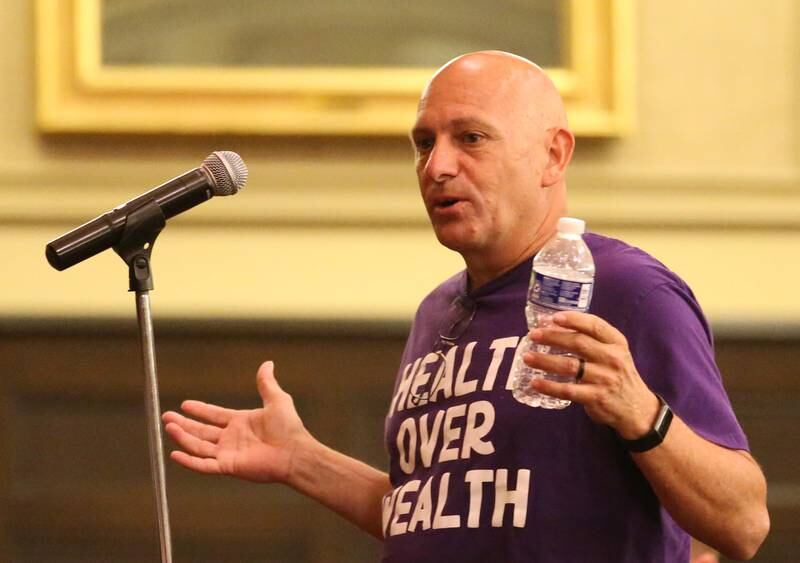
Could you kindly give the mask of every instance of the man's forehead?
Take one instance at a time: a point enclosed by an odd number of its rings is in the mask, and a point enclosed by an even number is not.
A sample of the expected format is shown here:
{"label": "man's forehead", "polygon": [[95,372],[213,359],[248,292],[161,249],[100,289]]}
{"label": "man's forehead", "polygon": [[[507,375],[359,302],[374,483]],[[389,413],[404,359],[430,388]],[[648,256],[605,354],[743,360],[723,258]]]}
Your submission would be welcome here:
{"label": "man's forehead", "polygon": [[517,116],[524,109],[519,106],[519,99],[504,88],[479,83],[474,89],[467,83],[462,84],[463,88],[454,84],[445,84],[443,88],[440,82],[436,87],[427,89],[420,100],[414,130],[447,129],[457,129],[467,127],[478,127],[485,130],[498,131],[507,119]]}
{"label": "man's forehead", "polygon": [[419,104],[420,109],[426,106],[441,104],[462,103],[479,103],[484,100],[507,94],[513,77],[500,75],[491,76],[495,73],[481,73],[477,71],[467,72],[458,72],[452,71],[435,76],[422,93]]}

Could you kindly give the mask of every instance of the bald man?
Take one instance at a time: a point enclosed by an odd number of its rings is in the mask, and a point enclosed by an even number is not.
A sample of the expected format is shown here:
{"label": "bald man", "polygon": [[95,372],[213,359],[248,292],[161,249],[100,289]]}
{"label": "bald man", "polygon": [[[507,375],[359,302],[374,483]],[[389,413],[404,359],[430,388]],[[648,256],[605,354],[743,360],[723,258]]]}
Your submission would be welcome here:
{"label": "bald man", "polygon": [[[304,427],[288,394],[279,387],[269,361],[258,372],[257,381],[264,407],[241,412],[190,400],[181,405],[186,415],[165,413],[166,430],[181,447],[171,458],[192,470],[264,482],[283,482],[323,504],[383,541],[386,562],[672,562],[689,560],[689,532],[733,558],[752,558],[769,528],[764,477],[748,451],[747,441],[733,413],[714,362],[710,332],[690,289],[673,273],[645,253],[616,240],[591,233],[584,236],[598,268],[591,311],[556,315],[557,329],[531,331],[527,338],[570,351],[586,361],[581,383],[536,381],[535,390],[573,402],[566,410],[531,408],[513,399],[507,379],[511,362],[527,331],[524,310],[532,257],[554,234],[558,218],[566,212],[565,172],[575,145],[559,95],[548,77],[533,63],[505,52],[478,52],[457,58],[438,71],[422,94],[412,138],[421,195],[439,242],[463,256],[466,269],[435,288],[419,306],[397,375],[384,430],[391,463],[388,475],[320,444]],[[572,377],[578,369],[577,359],[526,352],[527,365]],[[662,441],[639,447],[670,406],[675,416]]]}

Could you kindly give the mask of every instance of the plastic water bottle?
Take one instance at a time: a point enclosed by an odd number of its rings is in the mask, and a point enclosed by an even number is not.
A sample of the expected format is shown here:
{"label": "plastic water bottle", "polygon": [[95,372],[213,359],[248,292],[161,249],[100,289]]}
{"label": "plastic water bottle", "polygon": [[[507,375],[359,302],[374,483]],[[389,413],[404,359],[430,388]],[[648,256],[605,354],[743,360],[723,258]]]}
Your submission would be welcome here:
{"label": "plastic water bottle", "polygon": [[[546,244],[534,258],[525,312],[529,329],[547,327],[552,324],[552,315],[560,311],[587,311],[593,292],[595,268],[591,253],[581,236],[585,230],[585,222],[579,219],[563,217],[558,220],[557,235]],[[531,368],[524,363],[521,356],[532,349],[538,352],[572,356],[568,352],[542,345],[535,344],[526,336],[517,348],[510,375],[512,382],[512,394],[519,401],[530,406],[561,410],[572,402],[539,393],[530,387],[531,380],[539,377],[568,383],[572,378]]]}

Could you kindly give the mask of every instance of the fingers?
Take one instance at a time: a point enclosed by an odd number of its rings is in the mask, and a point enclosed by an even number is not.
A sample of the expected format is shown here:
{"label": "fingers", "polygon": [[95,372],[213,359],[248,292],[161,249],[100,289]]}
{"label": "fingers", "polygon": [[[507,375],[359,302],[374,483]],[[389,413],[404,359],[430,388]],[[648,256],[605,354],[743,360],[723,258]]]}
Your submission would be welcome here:
{"label": "fingers", "polygon": [[212,423],[207,424],[190,419],[174,411],[165,412],[162,416],[166,431],[175,442],[186,451],[171,451],[170,458],[186,468],[205,474],[222,474],[219,463],[215,458],[217,446],[222,429],[216,424],[225,425],[230,419],[233,411],[198,401],[185,401],[181,406],[184,411],[196,417]]}
{"label": "fingers", "polygon": [[595,315],[571,311],[565,311],[554,314],[552,319],[555,324],[560,327],[569,329],[589,336],[602,343],[609,344],[619,343],[625,341],[624,335],[603,319]]}
{"label": "fingers", "polygon": [[[580,368],[580,359],[576,357],[533,352],[524,353],[523,359],[528,366],[542,370],[546,372],[564,376],[566,378],[574,379],[577,375]],[[595,368],[589,363],[585,361],[582,381],[592,381]]]}
{"label": "fingers", "polygon": [[588,360],[603,364],[609,363],[614,355],[627,350],[627,340],[618,330],[602,319],[594,315],[576,312],[560,312],[552,316],[554,323],[554,328],[541,328],[532,330],[529,335],[530,339],[538,344],[553,346],[573,353]]}
{"label": "fingers", "polygon": [[593,361],[599,363],[603,363],[608,353],[606,345],[598,342],[591,337],[577,332],[564,330],[563,328],[555,328],[551,329],[535,329],[530,332],[529,337],[535,344],[548,346],[572,353],[589,361]]}
{"label": "fingers", "polygon": [[201,473],[210,474],[221,474],[222,472],[218,460],[211,458],[202,458],[193,456],[181,451],[174,451],[170,453],[170,458],[181,465],[187,468]]}
{"label": "fingers", "polygon": [[183,429],[178,423],[171,422],[166,425],[165,430],[180,447],[193,456],[207,458],[215,458],[218,449],[216,444],[199,438]]}
{"label": "fingers", "polygon": [[186,413],[193,417],[221,427],[226,425],[236,412],[235,410],[221,407],[215,405],[194,400],[186,400],[181,405],[181,409]]}
{"label": "fingers", "polygon": [[560,399],[565,399],[577,403],[585,404],[589,403],[597,394],[595,386],[571,384],[543,379],[536,379],[531,380],[531,387],[540,393]]}
{"label": "fingers", "polygon": [[182,429],[198,438],[215,444],[219,441],[219,437],[222,431],[220,427],[195,421],[173,411],[168,411],[162,415],[162,421],[166,424],[174,423],[181,427]]}

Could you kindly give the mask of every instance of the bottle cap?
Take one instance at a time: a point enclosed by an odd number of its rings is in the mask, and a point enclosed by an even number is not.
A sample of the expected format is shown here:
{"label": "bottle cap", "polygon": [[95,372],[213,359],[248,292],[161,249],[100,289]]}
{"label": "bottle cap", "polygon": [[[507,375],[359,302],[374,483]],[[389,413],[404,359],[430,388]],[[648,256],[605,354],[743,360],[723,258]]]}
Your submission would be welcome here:
{"label": "bottle cap", "polygon": [[580,219],[568,217],[563,217],[558,220],[557,227],[558,232],[577,235],[582,235],[585,231],[585,221]]}

